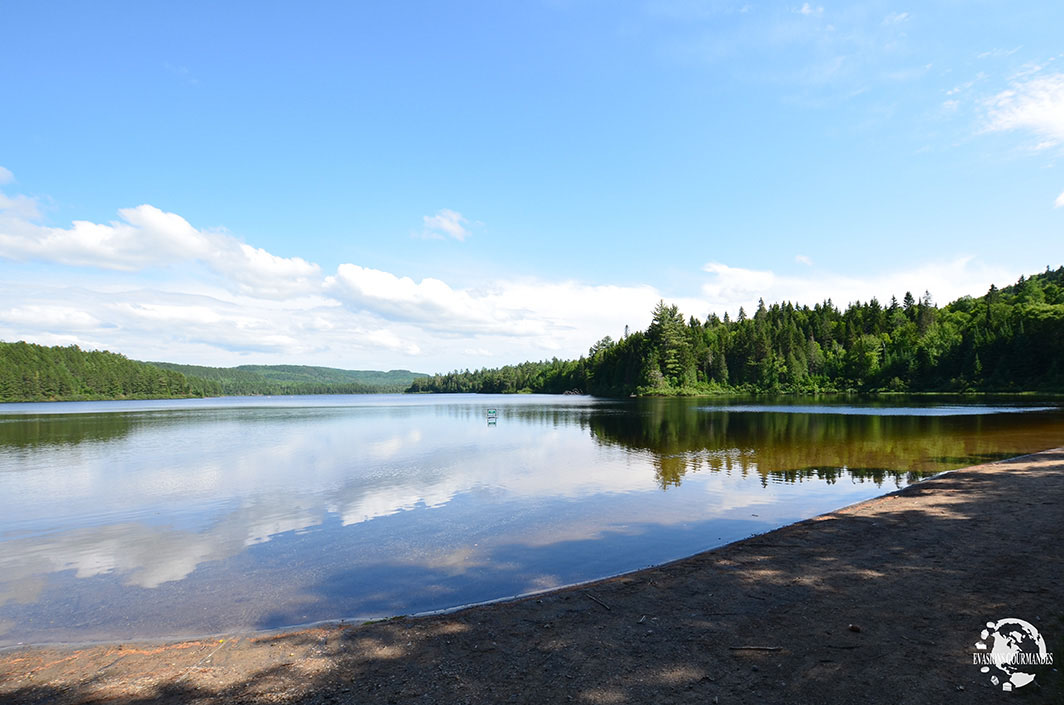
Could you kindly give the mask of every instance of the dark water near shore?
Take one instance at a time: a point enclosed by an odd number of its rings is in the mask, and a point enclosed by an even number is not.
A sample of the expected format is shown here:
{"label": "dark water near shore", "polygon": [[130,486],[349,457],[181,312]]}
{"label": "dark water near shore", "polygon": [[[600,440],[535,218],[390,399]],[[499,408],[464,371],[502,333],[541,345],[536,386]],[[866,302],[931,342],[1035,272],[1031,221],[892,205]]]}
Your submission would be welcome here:
{"label": "dark water near shore", "polygon": [[[676,399],[616,401],[584,397],[376,395],[0,405],[0,645],[189,635],[279,627],[321,620],[409,614],[510,596],[627,571],[670,560],[872,497],[944,470],[1064,445],[1064,414],[1055,402],[927,399],[869,403],[787,400],[779,403]],[[487,409],[497,409],[497,421],[489,423]]]}

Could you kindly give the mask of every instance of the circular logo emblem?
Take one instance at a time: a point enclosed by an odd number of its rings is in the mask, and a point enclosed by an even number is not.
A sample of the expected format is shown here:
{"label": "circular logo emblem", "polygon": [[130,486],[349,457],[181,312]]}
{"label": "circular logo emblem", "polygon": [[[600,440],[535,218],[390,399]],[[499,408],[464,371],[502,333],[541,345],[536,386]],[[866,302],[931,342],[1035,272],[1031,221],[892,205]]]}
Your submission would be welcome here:
{"label": "circular logo emblem", "polygon": [[980,640],[975,643],[976,650],[973,654],[973,664],[981,666],[980,672],[990,674],[990,682],[1006,692],[1026,685],[1034,681],[1033,667],[1043,665],[1052,665],[1053,655],[1047,652],[1045,642],[1037,629],[1027,621],[1016,618],[1006,618],[995,622],[988,622],[980,634]]}

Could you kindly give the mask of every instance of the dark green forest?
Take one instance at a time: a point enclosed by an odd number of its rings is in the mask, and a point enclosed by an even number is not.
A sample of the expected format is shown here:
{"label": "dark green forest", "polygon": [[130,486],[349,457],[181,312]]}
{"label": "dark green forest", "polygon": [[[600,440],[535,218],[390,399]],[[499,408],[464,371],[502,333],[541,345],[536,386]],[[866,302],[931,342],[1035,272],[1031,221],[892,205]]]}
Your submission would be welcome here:
{"label": "dark green forest", "polygon": [[378,371],[345,370],[333,368],[289,365],[246,365],[230,368],[209,367],[160,362],[150,362],[154,366],[179,373],[203,383],[209,395],[278,395],[301,394],[348,394],[402,392],[413,382],[428,375],[404,370]]}
{"label": "dark green forest", "polygon": [[48,347],[22,342],[0,343],[0,402],[31,401],[198,397],[232,395],[344,394],[402,391],[424,374],[398,370],[388,372],[344,370],[320,367],[294,366],[242,366],[234,368],[221,368],[161,363],[148,363],[131,360],[122,355],[105,351],[86,351],[76,347]]}
{"label": "dark green forest", "polygon": [[758,393],[905,392],[1063,392],[1064,380],[1064,267],[1020,279],[1016,284],[1000,289],[993,285],[983,297],[963,297],[939,308],[928,291],[918,298],[907,292],[901,300],[854,302],[841,311],[830,299],[812,307],[788,303],[760,304],[751,314],[740,308],[735,319],[711,315],[702,321],[660,301],[648,328],[617,340],[602,338],[580,359],[531,362],[491,369],[456,371],[413,382],[409,392],[558,393],[577,391],[606,396]]}
{"label": "dark green forest", "polygon": [[122,355],[104,351],[84,351],[76,346],[62,347],[47,347],[23,342],[0,343],[0,401],[82,400],[128,398],[166,398],[202,396],[208,393],[201,381],[190,379],[179,373],[128,359]]}

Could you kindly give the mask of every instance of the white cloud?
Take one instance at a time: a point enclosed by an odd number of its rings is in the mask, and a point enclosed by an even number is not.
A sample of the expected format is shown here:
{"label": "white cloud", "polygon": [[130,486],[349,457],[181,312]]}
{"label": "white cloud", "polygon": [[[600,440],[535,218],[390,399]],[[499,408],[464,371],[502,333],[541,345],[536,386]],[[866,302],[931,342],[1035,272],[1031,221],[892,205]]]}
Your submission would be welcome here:
{"label": "white cloud", "polygon": [[[677,299],[648,284],[620,286],[530,277],[483,281],[463,288],[433,277],[420,279],[346,262],[326,277],[318,265],[298,257],[281,257],[220,231],[198,229],[180,216],[146,205],[119,211],[120,220],[105,224],[77,221],[65,229],[40,224],[33,212],[37,201],[6,197],[0,209],[0,256],[18,260],[34,259],[81,266],[61,271],[7,266],[0,282],[0,338],[122,351],[132,358],[221,365],[298,362],[356,369],[401,367],[430,372],[469,366],[471,357],[489,357],[492,364],[584,354],[596,339],[645,329],[654,305],[663,298],[694,317],[755,306],[758,299],[814,304],[832,296],[841,307],[853,300],[931,290],[939,302],[983,290],[993,281],[1010,281],[1016,273],[989,269],[968,258],[924,265],[904,272],[839,275],[819,270],[802,270],[801,277],[710,262],[704,269],[710,276],[695,296]],[[795,262],[812,267],[811,258],[798,253]]]}
{"label": "white cloud", "polygon": [[931,292],[935,301],[945,303],[964,295],[978,295],[986,290],[990,284],[1010,281],[1015,277],[1012,271],[984,265],[967,256],[948,261],[927,263],[904,270],[863,273],[859,276],[822,272],[802,276],[780,275],[770,271],[733,267],[718,263],[707,263],[703,269],[713,276],[701,289],[708,302],[709,310],[722,314],[726,311],[734,314],[741,305],[750,314],[761,297],[767,303],[790,301],[798,305],[814,305],[830,298],[836,306],[843,308],[850,302],[877,297],[881,303],[889,302],[891,296],[897,296],[900,300],[907,290],[919,297],[926,289]]}
{"label": "white cloud", "polygon": [[1055,199],[1054,206],[1056,208],[1064,207],[1064,192],[1063,192]]}
{"label": "white cloud", "polygon": [[70,229],[41,226],[17,214],[3,222],[4,230],[0,231],[0,255],[14,259],[36,259],[80,266],[90,266],[128,271],[178,260],[205,257],[211,253],[211,241],[177,214],[167,213],[148,205],[119,210],[122,221],[113,221],[109,224],[98,224],[85,221],[75,221]]}
{"label": "white cloud", "polygon": [[320,267],[299,257],[283,258],[230,238],[224,242],[225,247],[219,249],[209,264],[221,274],[229,275],[244,290],[253,292],[260,296],[286,296],[320,290],[322,280]]}
{"label": "white cloud", "polygon": [[1064,74],[1058,73],[1015,82],[1006,90],[999,93],[986,103],[986,131],[1029,131],[1041,138],[1044,144],[1057,145],[1064,143]]}
{"label": "white cloud", "polygon": [[419,355],[421,351],[419,346],[408,341],[402,339],[390,331],[382,329],[370,332],[367,336],[368,340],[374,343],[380,347],[390,351],[403,353],[409,355]]}
{"label": "white cloud", "polygon": [[319,289],[321,282],[320,267],[299,257],[285,258],[245,244],[227,233],[197,229],[180,216],[147,204],[118,210],[120,219],[106,224],[75,220],[70,228],[51,227],[39,224],[40,217],[36,200],[23,196],[9,197],[0,193],[0,256],[16,260],[40,260],[68,265],[124,271],[133,271],[191,261],[200,261],[239,290],[263,296],[285,296]]}
{"label": "white cloud", "polygon": [[[619,287],[536,280],[487,282],[476,288],[456,288],[435,277],[420,280],[347,262],[325,277],[318,265],[298,257],[281,257],[238,240],[226,232],[199,229],[180,216],[147,204],[120,210],[118,219],[106,224],[80,220],[65,228],[40,224],[33,199],[5,199],[0,216],[0,256],[19,261],[36,260],[83,268],[53,275],[49,281],[8,279],[0,294],[10,307],[0,310],[0,337],[119,350],[135,358],[223,364],[257,361],[265,362],[312,361],[340,366],[376,366],[397,356],[432,357],[410,367],[434,370],[466,362],[465,349],[487,350],[498,361],[582,354],[601,335],[621,336],[626,324],[634,331],[643,327],[661,293],[649,286]],[[441,212],[441,222],[461,225],[460,215]],[[108,271],[106,286],[92,270]]]}
{"label": "white cloud", "polygon": [[[629,286],[589,285],[571,281],[555,282],[532,279],[489,283],[479,289],[457,289],[438,279],[427,278],[419,282],[387,272],[347,263],[339,266],[336,276],[327,277],[325,291],[344,302],[350,310],[370,313],[401,325],[417,326],[420,335],[430,334],[450,338],[463,337],[481,341],[472,349],[493,350],[492,354],[503,359],[534,356],[543,352],[576,355],[583,353],[595,339],[607,334],[617,338],[628,324],[633,331],[646,325],[650,310],[663,295],[651,286]],[[702,302],[688,301],[690,311],[700,311]],[[455,352],[470,349],[468,342]],[[434,346],[428,341],[422,348]]]}
{"label": "white cloud", "polygon": [[326,291],[361,310],[367,310],[391,320],[414,322],[427,326],[446,329],[457,327],[462,329],[479,328],[501,322],[496,318],[486,297],[475,297],[466,291],[455,290],[439,279],[427,278],[419,282],[387,272],[348,263],[338,266],[337,274],[326,278]]}
{"label": "white cloud", "polygon": [[800,8],[796,10],[797,13],[808,16],[813,15],[819,15],[823,14],[824,8],[821,6],[812,6],[806,1]]}
{"label": "white cloud", "polygon": [[10,325],[31,326],[50,330],[77,331],[97,329],[101,326],[101,321],[94,316],[84,311],[71,306],[53,305],[28,305],[0,311],[0,323],[6,323]]}
{"label": "white cloud", "polygon": [[885,25],[891,25],[903,23],[909,20],[910,16],[908,12],[898,12],[889,14],[884,18],[883,23]]}
{"label": "white cloud", "polygon": [[8,196],[0,191],[0,237],[2,237],[5,230],[5,224],[11,222],[17,225],[21,221],[38,219],[40,215],[37,201],[29,197],[22,195]]}
{"label": "white cloud", "polygon": [[460,213],[446,208],[439,210],[434,216],[423,216],[423,222],[425,229],[422,234],[426,237],[440,239],[446,236],[463,242],[472,233],[465,227],[469,221]]}
{"label": "white cloud", "polygon": [[6,184],[10,183],[14,181],[14,176],[12,172],[8,169],[0,165],[0,185]]}

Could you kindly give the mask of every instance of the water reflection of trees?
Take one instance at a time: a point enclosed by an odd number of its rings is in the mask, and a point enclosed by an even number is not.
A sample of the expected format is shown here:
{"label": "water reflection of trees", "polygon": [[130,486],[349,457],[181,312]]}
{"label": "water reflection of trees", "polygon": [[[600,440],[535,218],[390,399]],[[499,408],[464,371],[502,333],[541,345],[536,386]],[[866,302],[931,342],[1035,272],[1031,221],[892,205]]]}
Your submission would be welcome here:
{"label": "water reflection of trees", "polygon": [[633,403],[630,413],[600,413],[588,419],[593,437],[600,443],[648,452],[662,488],[679,485],[688,472],[708,471],[760,475],[764,485],[770,481],[797,482],[813,479],[832,483],[844,478],[861,481],[906,483],[940,471],[1054,447],[1064,438],[1064,417],[1058,412],[1013,413],[955,416],[858,415],[819,413],[775,413],[701,410],[689,400],[655,400]]}
{"label": "water reflection of trees", "polygon": [[496,409],[496,420],[519,422],[526,425],[541,425],[555,428],[575,426],[583,430],[588,427],[590,418],[615,405],[610,402],[583,405],[575,404],[525,404],[509,406],[488,403],[476,404],[449,404],[436,407],[436,414],[466,420],[485,420],[487,409]]}
{"label": "water reflection of trees", "polygon": [[0,416],[0,447],[31,448],[43,446],[74,445],[91,441],[107,441],[127,436],[138,423],[137,417],[129,414],[113,413],[109,414],[45,414],[33,416]]}

